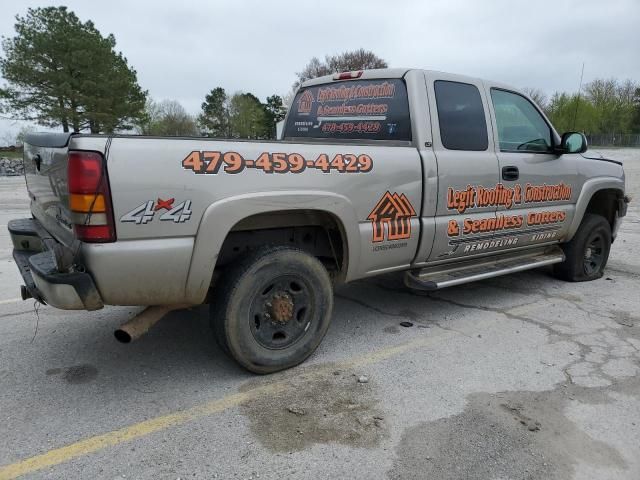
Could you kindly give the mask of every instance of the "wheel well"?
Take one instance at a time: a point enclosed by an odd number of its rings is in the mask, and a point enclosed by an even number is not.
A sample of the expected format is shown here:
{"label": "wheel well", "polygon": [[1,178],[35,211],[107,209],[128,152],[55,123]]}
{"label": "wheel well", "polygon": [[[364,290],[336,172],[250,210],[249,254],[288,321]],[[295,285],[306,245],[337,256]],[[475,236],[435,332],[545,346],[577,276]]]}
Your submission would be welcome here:
{"label": "wheel well", "polygon": [[324,211],[312,210],[293,210],[291,211],[278,211],[259,214],[248,217],[237,223],[228,234],[221,248],[216,265],[216,270],[223,268],[250,250],[267,244],[272,245],[291,245],[306,251],[321,260],[333,278],[340,279],[346,275],[347,249],[346,233],[339,219],[332,214]]}
{"label": "wheel well", "polygon": [[623,194],[620,190],[612,189],[604,189],[596,192],[591,198],[585,212],[599,215],[605,218],[613,229],[617,211],[619,207],[619,201],[623,198]]}

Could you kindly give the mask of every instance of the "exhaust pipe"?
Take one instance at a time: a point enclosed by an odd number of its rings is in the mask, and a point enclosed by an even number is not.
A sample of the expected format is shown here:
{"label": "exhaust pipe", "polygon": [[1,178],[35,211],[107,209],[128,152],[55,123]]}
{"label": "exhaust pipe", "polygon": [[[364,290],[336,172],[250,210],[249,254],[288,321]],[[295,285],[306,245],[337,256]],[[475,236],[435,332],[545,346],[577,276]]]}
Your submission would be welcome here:
{"label": "exhaust pipe", "polygon": [[22,300],[24,301],[28,299],[33,298],[32,295],[25,285],[21,285],[20,289],[21,295]]}
{"label": "exhaust pipe", "polygon": [[146,333],[146,332],[170,311],[182,309],[190,305],[171,305],[169,306],[152,306],[148,307],[137,315],[119,327],[114,333],[115,338],[122,343],[130,343],[136,340]]}

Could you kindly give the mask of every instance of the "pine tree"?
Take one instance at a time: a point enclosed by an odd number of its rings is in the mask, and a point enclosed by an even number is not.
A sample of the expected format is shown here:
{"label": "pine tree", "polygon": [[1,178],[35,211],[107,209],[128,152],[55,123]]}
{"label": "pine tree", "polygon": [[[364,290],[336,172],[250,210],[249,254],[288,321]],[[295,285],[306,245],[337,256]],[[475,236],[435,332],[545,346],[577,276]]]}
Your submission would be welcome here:
{"label": "pine tree", "polygon": [[3,39],[4,56],[0,60],[0,71],[8,84],[0,90],[0,96],[5,110],[12,113],[14,117],[34,121],[42,125],[53,127],[61,126],[65,132],[89,130],[93,133],[108,132],[131,129],[143,114],[147,93],[138,86],[136,71],[129,66],[125,57],[114,49],[116,44],[113,34],[103,37],[91,21],[83,22],[64,6],[29,9],[25,17],[16,16],[16,37]]}

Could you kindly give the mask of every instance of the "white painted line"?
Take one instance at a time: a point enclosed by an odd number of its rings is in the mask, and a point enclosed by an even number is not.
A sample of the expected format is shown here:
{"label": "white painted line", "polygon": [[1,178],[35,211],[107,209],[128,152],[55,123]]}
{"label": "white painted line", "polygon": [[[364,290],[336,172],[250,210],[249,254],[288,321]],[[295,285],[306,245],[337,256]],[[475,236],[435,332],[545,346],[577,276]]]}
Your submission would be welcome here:
{"label": "white painted line", "polygon": [[22,298],[14,298],[12,299],[0,300],[0,305],[12,303],[16,303],[17,302],[22,301]]}

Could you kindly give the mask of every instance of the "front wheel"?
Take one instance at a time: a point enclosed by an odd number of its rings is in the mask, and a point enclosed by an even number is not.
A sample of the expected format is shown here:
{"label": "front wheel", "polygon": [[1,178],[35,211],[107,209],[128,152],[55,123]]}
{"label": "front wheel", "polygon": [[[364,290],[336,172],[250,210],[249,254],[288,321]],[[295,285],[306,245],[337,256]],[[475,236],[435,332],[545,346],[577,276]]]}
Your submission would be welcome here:
{"label": "front wheel", "polygon": [[287,247],[268,247],[253,252],[228,270],[227,274],[220,278],[211,307],[211,321],[218,341],[226,352],[245,368],[253,372],[262,374],[276,372],[299,364],[315,351],[329,327],[333,304],[333,294],[331,281],[327,271],[318,259],[298,249]]}
{"label": "front wheel", "polygon": [[595,280],[602,277],[609,256],[611,244],[611,228],[608,222],[604,217],[594,214],[585,214],[584,218],[572,240],[562,246],[566,258],[564,262],[554,265],[554,275],[561,279],[574,282]]}

